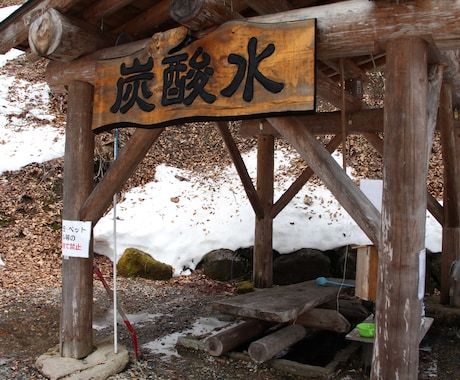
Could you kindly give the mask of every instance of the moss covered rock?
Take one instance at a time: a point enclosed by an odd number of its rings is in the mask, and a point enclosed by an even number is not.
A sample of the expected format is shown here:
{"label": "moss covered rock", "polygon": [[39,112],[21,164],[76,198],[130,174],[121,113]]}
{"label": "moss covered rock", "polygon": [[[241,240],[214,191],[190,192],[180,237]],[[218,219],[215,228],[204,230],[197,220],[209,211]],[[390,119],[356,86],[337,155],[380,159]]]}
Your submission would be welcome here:
{"label": "moss covered rock", "polygon": [[148,254],[133,248],[127,248],[117,263],[117,270],[118,274],[124,277],[133,278],[140,277],[155,280],[169,280],[172,276],[173,272],[173,268],[169,265],[160,262],[154,259]]}

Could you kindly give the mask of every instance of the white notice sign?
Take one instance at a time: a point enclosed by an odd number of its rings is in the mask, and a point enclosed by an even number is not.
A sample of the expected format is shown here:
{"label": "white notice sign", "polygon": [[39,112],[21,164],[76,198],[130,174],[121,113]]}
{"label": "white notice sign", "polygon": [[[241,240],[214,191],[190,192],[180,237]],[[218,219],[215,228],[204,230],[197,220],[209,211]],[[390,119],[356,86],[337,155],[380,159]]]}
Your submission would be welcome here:
{"label": "white notice sign", "polygon": [[72,257],[89,258],[89,247],[91,236],[91,221],[80,221],[62,220],[62,253],[64,257],[68,256]]}

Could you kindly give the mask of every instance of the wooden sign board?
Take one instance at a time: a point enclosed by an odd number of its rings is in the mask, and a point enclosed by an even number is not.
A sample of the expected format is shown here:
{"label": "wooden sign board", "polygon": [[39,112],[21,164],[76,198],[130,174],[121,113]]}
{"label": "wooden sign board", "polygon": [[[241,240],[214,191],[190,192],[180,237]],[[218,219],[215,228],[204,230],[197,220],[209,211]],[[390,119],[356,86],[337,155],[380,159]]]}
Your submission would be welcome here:
{"label": "wooden sign board", "polygon": [[313,111],[315,106],[315,20],[269,24],[240,21],[226,23],[212,33],[201,39],[192,41],[183,27],[154,35],[150,44],[137,53],[121,58],[98,61],[97,65],[93,117],[93,130],[100,131],[115,127],[128,126],[158,127],[180,121],[220,118],[240,118],[255,115],[295,111]]}

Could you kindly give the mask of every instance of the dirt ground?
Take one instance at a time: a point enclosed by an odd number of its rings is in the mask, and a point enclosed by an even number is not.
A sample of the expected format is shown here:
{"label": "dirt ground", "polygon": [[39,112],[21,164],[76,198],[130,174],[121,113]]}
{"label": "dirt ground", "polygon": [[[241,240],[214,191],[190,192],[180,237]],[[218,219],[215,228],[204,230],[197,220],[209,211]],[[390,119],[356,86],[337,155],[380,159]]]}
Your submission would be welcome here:
{"label": "dirt ground", "polygon": [[[268,364],[258,365],[254,362],[235,359],[227,355],[216,358],[202,352],[183,348],[168,354],[149,349],[149,342],[165,339],[159,346],[168,344],[165,338],[171,336],[189,336],[187,331],[199,318],[222,317],[214,312],[211,304],[220,298],[231,296],[235,290],[231,284],[212,281],[198,274],[160,282],[140,279],[135,280],[119,278],[118,285],[120,303],[135,327],[139,350],[139,361],[135,360],[131,334],[122,323],[118,324],[119,342],[129,349],[131,361],[128,369],[110,379],[193,379],[208,380],[257,379],[274,380],[303,378],[271,368]],[[32,286],[27,289],[1,289],[0,320],[0,379],[44,379],[35,367],[35,361],[38,356],[59,343],[60,289],[56,287],[37,289]],[[420,379],[434,379],[451,380],[460,379],[460,365],[458,359],[460,348],[460,313],[436,305],[436,298],[427,305],[428,314],[433,313],[438,320],[430,330],[421,345],[420,356]],[[102,285],[95,276],[94,309],[94,324],[103,326],[94,331],[94,341],[111,340],[113,336],[111,303]],[[368,378],[361,365],[361,358],[359,350],[352,355],[330,375],[329,379],[356,380]],[[98,264],[110,284],[110,264],[106,258],[97,258]]]}

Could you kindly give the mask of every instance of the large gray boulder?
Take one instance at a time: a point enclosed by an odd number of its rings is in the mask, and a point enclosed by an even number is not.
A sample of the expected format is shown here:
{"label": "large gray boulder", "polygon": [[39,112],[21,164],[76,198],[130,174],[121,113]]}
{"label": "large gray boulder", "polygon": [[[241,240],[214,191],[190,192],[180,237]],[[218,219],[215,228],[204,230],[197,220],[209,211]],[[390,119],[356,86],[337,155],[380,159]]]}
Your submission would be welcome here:
{"label": "large gray boulder", "polygon": [[315,279],[318,277],[323,276],[327,277],[330,273],[330,261],[328,257],[319,250],[304,248],[289,254],[281,255],[274,260],[273,269],[273,282],[277,285],[285,285],[292,284]]}
{"label": "large gray boulder", "polygon": [[251,261],[235,252],[229,249],[217,249],[206,254],[197,266],[197,270],[202,270],[204,275],[212,279],[220,281],[229,281],[239,279],[244,279],[249,278],[252,268]]}

